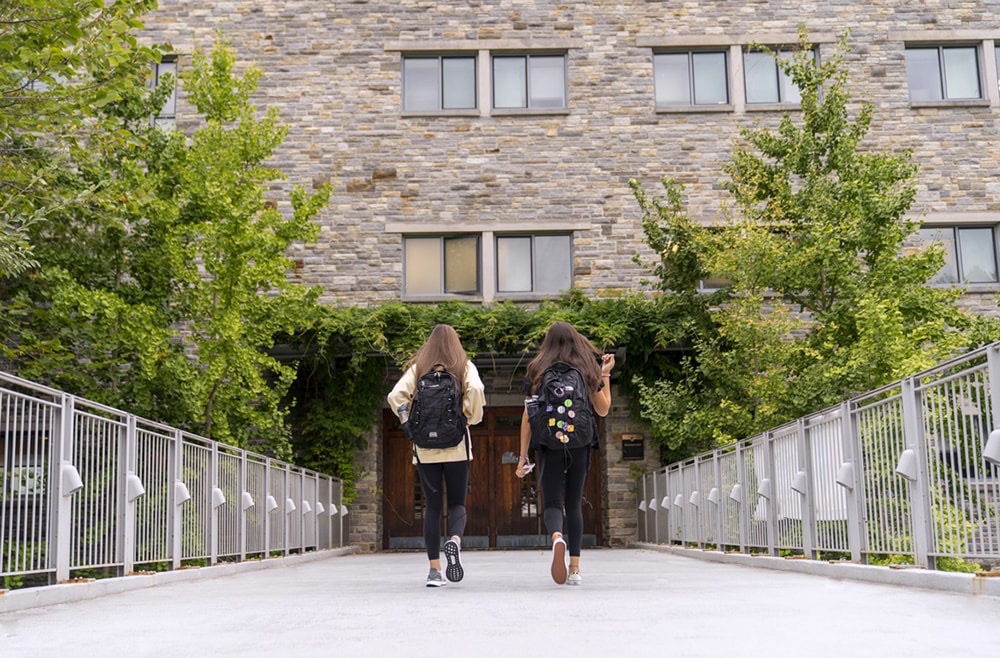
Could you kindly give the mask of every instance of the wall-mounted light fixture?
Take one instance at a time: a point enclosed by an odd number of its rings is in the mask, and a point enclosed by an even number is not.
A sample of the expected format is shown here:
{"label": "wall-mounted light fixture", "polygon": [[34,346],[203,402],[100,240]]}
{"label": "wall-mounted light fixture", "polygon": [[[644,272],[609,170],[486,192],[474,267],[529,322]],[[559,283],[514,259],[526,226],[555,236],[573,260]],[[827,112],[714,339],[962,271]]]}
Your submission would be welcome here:
{"label": "wall-mounted light fixture", "polygon": [[792,490],[802,495],[807,495],[808,477],[805,470],[799,470],[792,479],[791,486]]}
{"label": "wall-mounted light fixture", "polygon": [[223,492],[220,488],[216,487],[212,489],[212,504],[213,508],[218,508],[226,503],[226,498]]}
{"label": "wall-mounted light fixture", "polygon": [[700,492],[696,490],[690,494],[689,501],[691,505],[696,507],[700,507],[701,499]]}
{"label": "wall-mounted light fixture", "polygon": [[712,487],[707,497],[708,501],[716,505],[718,505],[720,501],[720,491],[718,487]]}
{"label": "wall-mounted light fixture", "polygon": [[309,502],[303,499],[302,504],[302,511],[303,515],[310,513],[312,510],[311,506]]}
{"label": "wall-mounted light fixture", "polygon": [[287,498],[284,510],[286,514],[288,514],[297,509],[297,508],[294,502],[291,498]]}
{"label": "wall-mounted light fixture", "polygon": [[247,491],[243,491],[241,495],[241,507],[243,511],[254,507],[255,503],[251,494]]}
{"label": "wall-mounted light fixture", "polygon": [[647,511],[647,505],[645,500],[641,500],[638,506],[639,510],[644,512]]}
{"label": "wall-mounted light fixture", "polygon": [[269,513],[277,509],[278,505],[275,498],[271,495],[266,495],[266,511]]}
{"label": "wall-mounted light fixture", "polygon": [[732,488],[729,495],[730,499],[736,502],[741,504],[744,502],[743,489],[741,483],[736,483]]}

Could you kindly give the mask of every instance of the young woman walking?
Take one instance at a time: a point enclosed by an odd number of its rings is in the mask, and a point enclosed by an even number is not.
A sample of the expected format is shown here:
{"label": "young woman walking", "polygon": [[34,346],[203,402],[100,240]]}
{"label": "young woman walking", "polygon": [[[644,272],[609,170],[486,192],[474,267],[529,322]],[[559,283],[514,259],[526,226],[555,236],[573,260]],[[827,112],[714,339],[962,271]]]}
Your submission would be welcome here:
{"label": "young woman walking", "polygon": [[[543,520],[552,540],[552,555],[551,576],[557,584],[581,585],[580,563],[583,529],[582,497],[590,462],[590,453],[597,440],[594,432],[594,444],[571,448],[549,448],[539,438],[532,436],[527,403],[540,391],[545,372],[555,364],[564,363],[579,371],[586,384],[592,409],[599,416],[606,416],[611,406],[609,378],[615,363],[614,354],[603,354],[571,325],[565,322],[555,322],[548,329],[537,355],[527,366],[526,405],[520,428],[520,454],[515,475],[522,479],[531,469],[526,469],[529,447],[534,447],[540,470],[541,491],[543,498]],[[564,539],[563,524],[564,509],[567,527]],[[569,564],[567,570],[566,557],[567,549],[569,553]]]}
{"label": "young woman walking", "polygon": [[[466,427],[464,440],[452,447],[423,449],[414,445],[414,462],[421,481],[425,503],[423,526],[425,546],[430,568],[426,583],[428,587],[444,586],[440,556],[441,548],[441,516],[445,495],[447,499],[448,539],[444,545],[447,567],[444,574],[450,582],[458,582],[465,576],[460,554],[461,542],[466,523],[465,503],[472,457],[471,435]],[[469,360],[457,334],[451,326],[439,323],[407,364],[402,375],[388,396],[389,407],[403,423],[407,422],[418,381],[424,375],[434,370],[445,370],[462,386],[462,412],[469,426],[482,421],[485,402],[484,387],[475,365]]]}

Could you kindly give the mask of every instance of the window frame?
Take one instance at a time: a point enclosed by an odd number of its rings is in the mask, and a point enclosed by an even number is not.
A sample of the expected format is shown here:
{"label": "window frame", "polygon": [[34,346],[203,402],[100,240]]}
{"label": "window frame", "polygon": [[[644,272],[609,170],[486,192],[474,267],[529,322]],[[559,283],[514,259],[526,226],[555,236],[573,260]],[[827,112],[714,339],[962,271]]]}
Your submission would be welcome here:
{"label": "window frame", "polygon": [[[478,116],[481,103],[479,85],[479,52],[457,52],[443,51],[441,52],[430,52],[402,53],[400,63],[400,95],[401,111],[404,116],[443,115]],[[407,76],[406,71],[407,61],[413,60],[436,60],[437,64],[436,69],[438,86],[437,91],[437,108],[407,108]],[[445,88],[445,60],[471,59],[473,78],[472,82],[473,102],[473,108],[444,108]]]}
{"label": "window frame", "polygon": [[[403,235],[402,254],[402,275],[401,282],[403,299],[459,299],[466,300],[481,299],[483,295],[483,235],[477,232],[455,233],[445,233],[425,234],[419,233]],[[438,287],[437,292],[412,292],[407,289],[407,269],[408,265],[407,250],[407,241],[412,239],[419,240],[437,240],[439,244],[438,254],[439,258]],[[448,266],[447,257],[447,241],[452,240],[459,240],[475,238],[475,289],[467,291],[447,291]]]}
{"label": "window frame", "polygon": [[[493,273],[494,281],[494,291],[497,298],[508,299],[543,298],[556,297],[567,290],[572,290],[574,286],[573,276],[574,272],[573,261],[574,255],[574,236],[572,231],[558,232],[505,232],[495,233],[493,237],[494,263]],[[528,237],[530,246],[531,290],[505,290],[501,288],[500,271],[501,267],[500,256],[500,241],[504,239],[523,239]],[[559,290],[551,291],[538,289],[537,276],[539,272],[537,265],[537,257],[541,252],[536,247],[537,238],[553,238],[555,237],[566,238],[567,242],[567,287]]]}
{"label": "window frame", "polygon": [[[946,251],[945,256],[946,261],[942,271],[950,265],[954,269],[956,281],[928,281],[928,285],[944,287],[957,286],[976,289],[991,289],[1000,287],[1000,224],[976,223],[974,224],[931,224],[922,226],[917,234],[920,245],[924,248],[941,242],[935,240],[927,239],[923,236],[923,231],[950,232],[950,240],[943,243]],[[967,280],[961,239],[961,232],[965,230],[981,230],[988,229],[992,232],[993,281],[972,281]],[[937,277],[941,270],[933,275]]]}
{"label": "window frame", "polygon": [[[904,67],[906,74],[908,101],[911,107],[988,105],[989,101],[985,81],[986,68],[984,58],[984,49],[982,41],[958,41],[944,42],[937,41],[933,42],[908,42],[904,44]],[[947,93],[947,85],[946,68],[943,64],[945,50],[970,49],[974,51],[975,55],[974,59],[976,67],[976,78],[978,86],[978,97],[966,97],[950,98]],[[936,50],[937,79],[941,95],[939,99],[914,99],[912,95],[912,89],[909,59],[909,52],[919,50]]]}
{"label": "window frame", "polygon": [[[787,89],[795,86],[791,76],[785,73],[778,64],[778,59],[794,57],[801,49],[795,46],[767,46],[766,49],[746,45],[741,48],[741,58],[743,85],[743,103],[747,111],[766,110],[777,108],[785,109],[801,107],[801,90],[799,90],[799,100],[787,100]],[[751,101],[749,96],[751,87],[747,77],[747,55],[763,55],[771,58],[775,77],[777,100],[759,101]],[[812,45],[808,50],[816,60],[819,56],[818,46]]]}
{"label": "window frame", "polygon": [[[564,114],[569,112],[569,83],[568,52],[564,51],[542,50],[521,50],[515,51],[489,50],[489,61],[490,115],[522,114]],[[532,104],[531,88],[532,83],[531,60],[535,58],[554,58],[559,57],[562,62],[561,72],[562,76],[562,96],[563,104],[558,107],[545,107]],[[516,107],[497,107],[497,86],[496,63],[497,59],[517,59],[524,58],[524,83],[525,105]]]}
{"label": "window frame", "polygon": [[[176,127],[177,111],[177,96],[179,76],[179,64],[177,56],[164,56],[160,62],[154,62],[151,82],[153,89],[158,88],[162,76],[168,73],[173,76],[173,91],[157,115],[149,118],[153,126],[171,130]],[[165,64],[172,67],[172,71],[162,71],[161,69]],[[172,111],[166,111],[168,107],[172,107]]]}
{"label": "window frame", "polygon": [[[656,112],[726,111],[731,111],[733,107],[733,74],[729,47],[718,46],[701,48],[654,48],[652,54],[653,81],[654,87],[654,104]],[[688,104],[680,103],[664,104],[659,102],[657,91],[657,59],[668,55],[686,55],[688,74]],[[697,80],[695,62],[695,56],[700,54],[712,54],[723,55],[723,75],[726,99],[725,103],[696,103]]]}

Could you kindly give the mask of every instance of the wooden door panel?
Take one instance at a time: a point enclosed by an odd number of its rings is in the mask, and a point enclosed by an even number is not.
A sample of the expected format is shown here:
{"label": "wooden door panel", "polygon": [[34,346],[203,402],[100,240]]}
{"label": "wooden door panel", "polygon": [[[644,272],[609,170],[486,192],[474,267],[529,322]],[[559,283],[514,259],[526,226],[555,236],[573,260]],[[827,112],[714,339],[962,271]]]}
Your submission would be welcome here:
{"label": "wooden door panel", "polygon": [[[468,519],[463,544],[468,548],[548,546],[548,539],[539,513],[537,471],[520,481],[514,474],[519,447],[520,407],[488,408],[482,423],[472,428],[473,456],[470,473],[470,488],[466,501]],[[383,549],[422,549],[423,502],[416,470],[411,461],[411,448],[394,415],[385,409],[383,422]],[[592,461],[584,496],[584,545],[590,546],[601,543],[601,485],[599,451],[592,451]],[[442,517],[442,533],[446,527],[446,519]]]}

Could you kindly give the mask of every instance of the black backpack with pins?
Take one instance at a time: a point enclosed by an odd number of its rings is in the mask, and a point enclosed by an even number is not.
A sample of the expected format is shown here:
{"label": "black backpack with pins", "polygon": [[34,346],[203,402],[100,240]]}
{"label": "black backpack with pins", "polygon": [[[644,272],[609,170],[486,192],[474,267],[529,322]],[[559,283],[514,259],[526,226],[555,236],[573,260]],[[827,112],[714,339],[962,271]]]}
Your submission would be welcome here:
{"label": "black backpack with pins", "polygon": [[418,378],[407,421],[402,426],[408,438],[418,447],[426,449],[436,449],[453,447],[462,442],[466,435],[466,420],[462,407],[462,389],[454,377],[447,370],[437,367]]}
{"label": "black backpack with pins", "polygon": [[594,445],[596,436],[594,414],[585,380],[579,371],[566,363],[559,362],[554,364],[543,373],[538,391],[525,402],[532,436],[531,441],[533,447],[560,448],[568,449]]}

